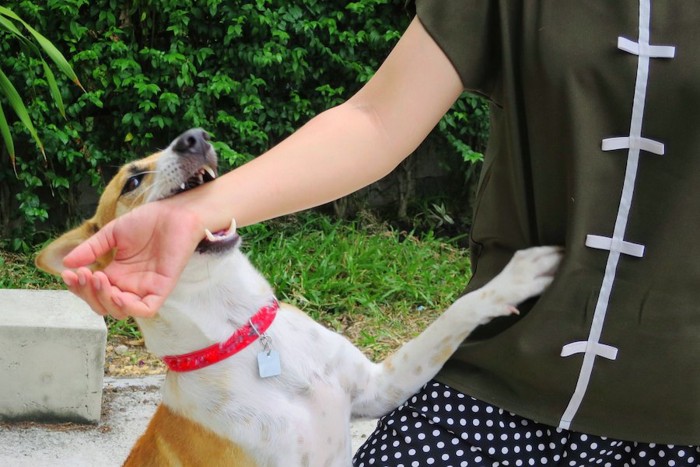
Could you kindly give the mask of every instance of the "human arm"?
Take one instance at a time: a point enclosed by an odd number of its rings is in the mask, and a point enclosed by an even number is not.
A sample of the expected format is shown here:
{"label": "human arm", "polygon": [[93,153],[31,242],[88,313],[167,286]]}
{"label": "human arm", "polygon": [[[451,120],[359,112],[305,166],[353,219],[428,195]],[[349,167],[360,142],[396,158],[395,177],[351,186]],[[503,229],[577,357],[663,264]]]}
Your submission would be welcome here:
{"label": "human arm", "polygon": [[234,216],[240,225],[247,225],[322,204],[353,192],[379,179],[391,171],[418,146],[461,93],[462,85],[452,66],[418,21],[414,20],[391,53],[372,79],[356,94],[344,103],[318,115],[284,141],[253,161],[196,190],[168,200],[175,207],[200,211],[203,225],[213,229],[225,228]]}
{"label": "human arm", "polygon": [[[418,20],[414,19],[394,49],[371,80],[348,101],[317,116],[284,141],[253,161],[207,184],[174,197],[143,206],[113,221],[66,257],[65,266],[72,268],[86,266],[102,253],[117,247],[117,256],[103,272],[93,274],[85,268],[64,272],[64,279],[72,291],[86,300],[96,311],[121,317],[125,315],[153,316],[171,290],[205,229],[216,231],[227,227],[232,218],[245,225],[319,205],[355,191],[385,176],[417,147],[462,92],[462,84],[455,69]],[[178,231],[167,229],[165,225],[179,225]]]}

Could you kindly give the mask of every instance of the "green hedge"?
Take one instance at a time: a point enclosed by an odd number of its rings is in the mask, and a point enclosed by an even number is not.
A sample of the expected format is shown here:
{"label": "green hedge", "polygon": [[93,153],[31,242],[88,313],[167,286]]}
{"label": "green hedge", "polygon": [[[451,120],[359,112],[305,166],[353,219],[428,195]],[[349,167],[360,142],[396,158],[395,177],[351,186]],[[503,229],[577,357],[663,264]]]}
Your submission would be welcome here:
{"label": "green hedge", "polygon": [[[101,187],[121,163],[163,146],[188,127],[203,127],[213,135],[225,167],[238,165],[265,151],[319,112],[343,101],[367,81],[399,37],[412,16],[401,0],[362,0],[355,2],[331,0],[301,0],[294,2],[278,0],[235,1],[135,0],[50,0],[42,1],[10,1],[5,4],[50,39],[69,59],[87,92],[83,92],[57,76],[66,106],[67,120],[55,111],[38,61],[22,51],[19,44],[0,38],[0,64],[22,95],[46,148],[47,160],[43,159],[19,121],[12,128],[17,150],[17,176],[13,171],[6,153],[0,160],[0,227],[5,247],[20,249],[45,239],[45,229],[76,221],[79,190],[87,186]],[[443,152],[450,152],[468,161],[480,159],[478,150],[487,129],[483,102],[466,96],[441,123],[434,139]]]}

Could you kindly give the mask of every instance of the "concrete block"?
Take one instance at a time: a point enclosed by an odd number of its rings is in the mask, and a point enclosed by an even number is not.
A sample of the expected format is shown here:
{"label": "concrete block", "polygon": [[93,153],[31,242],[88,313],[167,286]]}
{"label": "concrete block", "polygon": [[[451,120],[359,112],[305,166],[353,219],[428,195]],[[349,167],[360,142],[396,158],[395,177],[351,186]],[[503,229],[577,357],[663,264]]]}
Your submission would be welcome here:
{"label": "concrete block", "polygon": [[13,290],[1,289],[0,294],[0,421],[30,420],[45,422],[68,421],[83,423],[98,423],[100,418],[107,330],[103,318],[93,313],[83,301],[66,291]]}

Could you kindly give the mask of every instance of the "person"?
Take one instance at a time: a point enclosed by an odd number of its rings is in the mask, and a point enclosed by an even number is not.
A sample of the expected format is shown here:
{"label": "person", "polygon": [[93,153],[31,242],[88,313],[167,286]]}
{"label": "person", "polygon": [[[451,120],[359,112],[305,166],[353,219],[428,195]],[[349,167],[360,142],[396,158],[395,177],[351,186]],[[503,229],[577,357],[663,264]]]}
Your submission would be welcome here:
{"label": "person", "polygon": [[[696,230],[700,222],[698,137],[700,93],[697,77],[700,56],[695,39],[700,22],[700,9],[694,2],[641,0],[603,1],[417,0],[417,15],[371,81],[344,103],[320,114],[267,153],[206,185],[173,198],[148,204],[112,222],[66,257],[65,283],[99,314],[153,316],[169,293],[206,227],[213,231],[226,227],[234,216],[241,226],[318,205],[354,191],[382,177],[412,152],[465,89],[486,96],[491,104],[491,134],[480,181],[470,241],[474,273],[467,289],[477,288],[495,275],[517,249],[544,244],[565,245],[566,256],[554,282],[540,299],[523,307],[519,317],[500,318],[478,329],[424,389],[378,423],[377,429],[355,456],[354,465],[700,465],[700,373],[696,368],[700,349],[700,266],[696,258]],[[116,259],[101,273],[85,269],[99,254],[116,247]]]}

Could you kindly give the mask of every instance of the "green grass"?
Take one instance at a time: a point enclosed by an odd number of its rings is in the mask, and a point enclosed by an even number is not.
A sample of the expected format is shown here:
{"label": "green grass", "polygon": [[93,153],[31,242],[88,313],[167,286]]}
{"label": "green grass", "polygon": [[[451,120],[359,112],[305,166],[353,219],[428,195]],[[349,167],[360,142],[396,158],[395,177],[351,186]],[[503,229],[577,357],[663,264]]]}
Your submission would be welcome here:
{"label": "green grass", "polygon": [[[431,235],[416,237],[409,233],[397,231],[374,221],[350,223],[333,221],[325,216],[306,214],[241,229],[245,249],[251,260],[270,281],[280,299],[296,305],[327,326],[348,336],[372,358],[378,359],[420,331],[454,300],[465,286],[469,275],[469,262],[467,252]],[[36,270],[30,257],[0,252],[0,288],[62,288],[61,282]],[[139,337],[138,331],[131,320],[108,323],[111,334]]]}
{"label": "green grass", "polygon": [[25,255],[0,250],[0,288],[5,289],[59,289],[63,288],[63,284],[61,280],[36,269],[33,262],[33,257]]}

